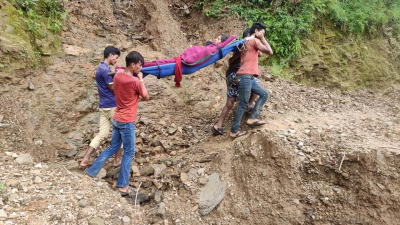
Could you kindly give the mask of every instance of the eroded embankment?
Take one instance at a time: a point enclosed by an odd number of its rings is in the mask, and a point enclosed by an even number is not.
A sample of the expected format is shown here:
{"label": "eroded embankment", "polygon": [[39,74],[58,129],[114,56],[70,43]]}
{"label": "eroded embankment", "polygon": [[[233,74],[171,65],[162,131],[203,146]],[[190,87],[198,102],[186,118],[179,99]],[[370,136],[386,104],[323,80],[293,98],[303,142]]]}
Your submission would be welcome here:
{"label": "eroded embankment", "polygon": [[221,153],[221,157],[213,163],[213,168],[222,174],[223,179],[228,181],[227,193],[224,200],[216,210],[210,214],[209,221],[213,221],[217,224],[243,224],[243,222],[250,224],[396,224],[399,201],[399,158],[397,154],[373,150],[369,152],[335,153],[330,154],[331,159],[315,161],[309,157],[301,158],[291,146],[285,143],[282,138],[269,132],[255,132],[248,137],[237,141]]}

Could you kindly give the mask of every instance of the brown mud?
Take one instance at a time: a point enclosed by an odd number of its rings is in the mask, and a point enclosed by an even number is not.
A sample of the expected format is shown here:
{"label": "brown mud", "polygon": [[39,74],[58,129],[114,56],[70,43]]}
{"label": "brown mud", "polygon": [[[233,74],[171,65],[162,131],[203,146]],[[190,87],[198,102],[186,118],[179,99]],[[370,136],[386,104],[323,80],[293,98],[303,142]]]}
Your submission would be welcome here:
{"label": "brown mud", "polygon": [[[182,88],[175,88],[173,77],[158,80],[155,76],[145,77],[145,83],[150,95],[150,101],[139,103],[136,131],[136,154],[132,166],[139,168],[141,175],[131,177],[131,186],[140,186],[143,193],[150,195],[150,202],[135,206],[134,202],[117,197],[115,171],[110,167],[112,160],[106,165],[107,177],[100,180],[86,178],[75,161],[80,158],[98,129],[98,97],[94,76],[96,67],[101,60],[103,47],[112,43],[124,52],[118,64],[123,65],[125,55],[132,49],[142,53],[147,61],[176,56],[190,45],[199,45],[221,33],[239,34],[247,25],[233,18],[218,20],[209,19],[195,9],[192,1],[88,1],[65,1],[65,7],[68,13],[62,38],[64,55],[55,57],[53,64],[44,70],[16,70],[15,75],[2,75],[0,106],[0,123],[11,125],[0,129],[1,156],[0,165],[8,188],[2,199],[0,207],[8,214],[7,220],[20,224],[86,224],[95,217],[100,217],[108,224],[181,224],[312,224],[320,225],[347,224],[397,224],[399,207],[400,139],[400,86],[393,85],[383,93],[362,89],[358,91],[338,93],[329,89],[308,87],[271,76],[269,67],[262,67],[260,79],[270,92],[270,98],[260,115],[268,124],[254,130],[242,123],[241,128],[251,131],[247,136],[232,140],[227,136],[213,136],[210,129],[217,120],[226,99],[225,72],[228,60],[222,60],[193,74],[183,76]],[[198,213],[199,193],[211,173],[217,173],[227,185],[224,200],[209,214],[203,217]],[[19,165],[5,152],[30,153],[36,163],[47,165],[39,173],[31,167]],[[159,211],[160,203],[155,196],[161,190],[166,212]],[[233,115],[232,111],[224,124],[224,130],[229,131]],[[98,148],[102,150],[109,146],[109,139]],[[150,167],[154,170],[146,176],[142,174]],[[10,217],[14,211],[24,216]],[[189,174],[189,180],[183,180],[183,174]],[[35,86],[28,90],[30,82]]]}

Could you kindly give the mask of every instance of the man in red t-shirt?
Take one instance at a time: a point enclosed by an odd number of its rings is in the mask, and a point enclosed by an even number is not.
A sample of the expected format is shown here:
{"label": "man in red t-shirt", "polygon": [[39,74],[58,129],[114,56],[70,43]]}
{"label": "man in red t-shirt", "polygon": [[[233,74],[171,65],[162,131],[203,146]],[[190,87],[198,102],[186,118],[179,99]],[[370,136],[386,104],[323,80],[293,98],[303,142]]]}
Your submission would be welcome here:
{"label": "man in red t-shirt", "polygon": [[143,82],[143,75],[140,71],[144,62],[142,55],[139,52],[133,51],[126,56],[126,67],[124,71],[116,74],[113,81],[115,97],[117,105],[112,123],[113,127],[111,146],[101,153],[94,163],[87,171],[90,176],[95,177],[108,159],[118,151],[122,143],[124,150],[117,185],[121,196],[132,196],[135,194],[135,190],[129,186],[130,165],[135,153],[135,128],[134,123],[136,118],[139,96],[146,102],[149,98],[147,91]]}
{"label": "man in red t-shirt", "polygon": [[247,131],[239,131],[239,126],[245,111],[248,108],[251,92],[260,96],[257,100],[250,116],[246,123],[251,126],[265,125],[264,121],[258,119],[258,116],[262,107],[263,107],[269,96],[268,91],[259,84],[254,77],[258,77],[258,55],[259,51],[270,55],[274,54],[269,44],[264,37],[266,26],[259,22],[255,22],[250,29],[251,38],[244,43],[241,50],[241,64],[239,69],[236,74],[236,80],[239,85],[238,91],[240,103],[234,117],[230,135],[231,138],[236,138],[247,134]]}

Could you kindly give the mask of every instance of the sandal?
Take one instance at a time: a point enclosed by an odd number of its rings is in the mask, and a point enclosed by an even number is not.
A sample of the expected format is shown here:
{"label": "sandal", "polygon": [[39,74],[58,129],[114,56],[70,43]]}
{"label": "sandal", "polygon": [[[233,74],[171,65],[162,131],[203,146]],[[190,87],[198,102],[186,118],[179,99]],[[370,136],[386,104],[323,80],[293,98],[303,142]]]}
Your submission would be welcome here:
{"label": "sandal", "polygon": [[213,125],[211,128],[212,132],[216,135],[224,135],[223,128],[220,127],[220,128],[215,129]]}
{"label": "sandal", "polygon": [[91,166],[89,165],[85,166],[79,166],[79,170],[85,171]]}
{"label": "sandal", "polygon": [[265,123],[267,122],[262,122],[259,120],[256,121],[252,123],[245,123],[248,125],[253,127],[254,126],[259,126],[267,124]]}
{"label": "sandal", "polygon": [[235,139],[242,136],[246,135],[248,132],[249,131],[238,131],[235,136],[231,136],[230,134],[230,138]]}
{"label": "sandal", "polygon": [[120,195],[123,197],[131,197],[135,196],[136,192],[136,189],[130,186],[129,186],[126,192],[120,192]]}

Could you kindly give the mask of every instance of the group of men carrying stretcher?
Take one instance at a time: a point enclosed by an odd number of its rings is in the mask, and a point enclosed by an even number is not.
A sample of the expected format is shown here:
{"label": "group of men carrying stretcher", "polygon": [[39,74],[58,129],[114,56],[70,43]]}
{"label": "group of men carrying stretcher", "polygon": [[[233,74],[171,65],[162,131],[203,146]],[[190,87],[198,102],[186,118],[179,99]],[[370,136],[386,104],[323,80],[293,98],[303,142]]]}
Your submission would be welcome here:
{"label": "group of men carrying stretcher", "polygon": [[[116,48],[110,45],[104,49],[104,60],[97,69],[96,74],[99,96],[100,127],[99,132],[91,142],[80,164],[81,168],[86,169],[86,174],[94,178],[106,162],[111,156],[115,155],[113,166],[120,166],[117,186],[121,196],[131,196],[136,193],[135,189],[129,186],[130,165],[135,153],[135,123],[139,96],[145,101],[149,100],[149,96],[143,80],[143,74],[151,74],[160,77],[175,75],[175,86],[179,87],[183,74],[191,73],[212,63],[221,58],[235,48],[240,49],[229,60],[229,67],[226,74],[227,92],[227,101],[217,122],[210,128],[215,135],[224,135],[222,125],[229,112],[238,98],[239,104],[235,113],[229,136],[235,138],[245,135],[249,132],[239,130],[240,123],[245,112],[250,114],[246,122],[249,126],[262,126],[266,122],[258,118],[260,112],[269,96],[268,92],[257,78],[259,74],[258,65],[258,58],[263,53],[270,55],[274,54],[271,47],[264,37],[266,26],[261,23],[257,22],[243,33],[243,40],[235,44],[228,45],[236,36],[229,37],[221,34],[214,43],[210,43],[206,46],[195,46],[186,50],[180,57],[145,63],[142,55],[134,50],[125,57],[126,68],[116,67],[120,70],[113,76],[109,75],[111,65],[116,65],[121,52]],[[107,137],[112,125],[112,134],[111,145],[99,155],[93,164],[90,160],[91,155],[100,144],[101,140]]]}

